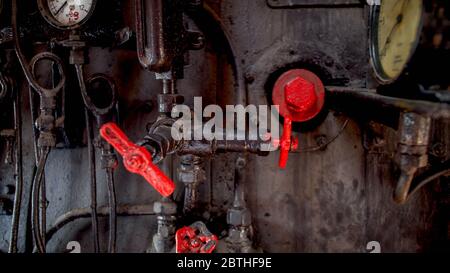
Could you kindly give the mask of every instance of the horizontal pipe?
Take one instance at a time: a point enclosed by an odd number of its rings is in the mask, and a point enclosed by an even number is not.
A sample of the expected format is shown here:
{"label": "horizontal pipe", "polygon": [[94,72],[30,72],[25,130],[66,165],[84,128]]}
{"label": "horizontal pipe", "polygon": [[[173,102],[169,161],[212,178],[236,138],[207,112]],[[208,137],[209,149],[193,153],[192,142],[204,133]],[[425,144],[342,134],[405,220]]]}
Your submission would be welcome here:
{"label": "horizontal pipe", "polygon": [[381,95],[376,93],[376,90],[372,89],[356,88],[343,87],[327,86],[326,89],[330,99],[346,100],[354,100],[359,103],[352,104],[361,107],[360,102],[375,105],[381,108],[388,108],[400,111],[401,112],[410,112],[429,117],[437,119],[438,118],[450,118],[450,104],[425,101],[421,100],[414,100],[392,97]]}
{"label": "horizontal pipe", "polygon": [[[74,209],[58,217],[54,224],[50,228],[47,233],[46,240],[48,243],[55,234],[62,228],[66,225],[78,219],[91,217],[91,208],[90,207],[86,208],[82,208]],[[118,216],[140,216],[155,215],[153,208],[153,205],[121,205],[117,207],[117,212],[116,212]],[[110,210],[108,206],[102,206],[97,209],[98,216],[102,216],[104,217],[109,216],[109,212]]]}

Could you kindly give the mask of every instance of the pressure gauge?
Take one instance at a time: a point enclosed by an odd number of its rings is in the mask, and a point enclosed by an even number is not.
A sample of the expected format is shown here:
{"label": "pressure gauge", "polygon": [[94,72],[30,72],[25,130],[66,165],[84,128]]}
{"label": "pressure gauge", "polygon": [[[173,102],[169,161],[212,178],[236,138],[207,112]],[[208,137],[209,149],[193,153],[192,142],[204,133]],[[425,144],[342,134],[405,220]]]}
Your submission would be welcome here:
{"label": "pressure gauge", "polygon": [[48,23],[58,28],[63,29],[73,29],[77,28],[86,22],[92,15],[96,4],[96,0],[38,0],[38,6],[41,13]]}
{"label": "pressure gauge", "polygon": [[416,48],[421,35],[423,12],[423,5],[422,0],[381,0],[380,4],[372,6],[370,16],[371,23],[370,34],[370,48],[371,62],[378,80],[383,84],[387,84],[396,80],[402,73],[410,59]]}

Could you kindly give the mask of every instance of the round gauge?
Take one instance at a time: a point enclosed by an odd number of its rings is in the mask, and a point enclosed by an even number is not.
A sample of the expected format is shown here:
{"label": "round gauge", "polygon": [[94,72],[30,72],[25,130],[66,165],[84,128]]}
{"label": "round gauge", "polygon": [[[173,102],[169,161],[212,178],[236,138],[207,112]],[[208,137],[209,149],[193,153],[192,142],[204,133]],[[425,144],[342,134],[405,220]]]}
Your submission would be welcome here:
{"label": "round gauge", "polygon": [[58,28],[67,29],[74,29],[80,26],[86,22],[91,16],[95,8],[96,0],[38,0],[38,6],[41,13],[44,18],[52,25]]}
{"label": "round gauge", "polygon": [[378,80],[384,84],[390,83],[396,80],[402,73],[405,67],[409,61],[417,46],[421,34],[423,13],[423,4],[422,0],[381,0],[380,5],[372,6],[370,15],[371,19],[370,44],[371,62]]}

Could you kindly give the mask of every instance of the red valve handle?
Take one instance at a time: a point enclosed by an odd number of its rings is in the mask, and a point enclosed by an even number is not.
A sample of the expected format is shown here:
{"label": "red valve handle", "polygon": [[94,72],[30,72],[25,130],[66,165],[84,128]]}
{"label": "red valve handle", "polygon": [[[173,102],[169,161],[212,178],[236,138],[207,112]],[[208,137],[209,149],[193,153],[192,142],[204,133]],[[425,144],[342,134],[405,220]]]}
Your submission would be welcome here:
{"label": "red valve handle", "polygon": [[292,138],[292,122],[304,122],[310,120],[319,114],[324,105],[324,98],[325,94],[324,87],[319,77],[309,71],[302,69],[294,69],[286,72],[281,75],[276,82],[273,89],[272,97],[274,104],[279,106],[278,111],[284,118],[284,127],[283,134],[280,140],[273,140],[275,147],[280,147],[280,154],[279,167],[283,169],[286,167],[289,151],[298,149],[298,138]]}
{"label": "red valve handle", "polygon": [[285,118],[284,121],[283,129],[283,133],[281,137],[279,145],[280,147],[280,151],[279,166],[281,169],[285,169],[287,164],[289,153],[292,150],[296,150],[298,147],[298,139],[296,138],[292,138],[292,120],[289,118]]}
{"label": "red valve handle", "polygon": [[107,123],[101,127],[100,134],[106,141],[114,147],[119,154],[123,157],[123,161],[125,168],[129,171],[140,175],[162,195],[166,197],[170,196],[174,192],[175,186],[174,182],[163,173],[152,161],[152,157],[148,150],[131,142],[122,130],[114,123]]}
{"label": "red valve handle", "polygon": [[216,247],[218,243],[218,239],[216,235],[212,234],[207,228],[204,223],[200,222],[196,222],[190,226],[179,229],[176,233],[176,253],[212,253]]}

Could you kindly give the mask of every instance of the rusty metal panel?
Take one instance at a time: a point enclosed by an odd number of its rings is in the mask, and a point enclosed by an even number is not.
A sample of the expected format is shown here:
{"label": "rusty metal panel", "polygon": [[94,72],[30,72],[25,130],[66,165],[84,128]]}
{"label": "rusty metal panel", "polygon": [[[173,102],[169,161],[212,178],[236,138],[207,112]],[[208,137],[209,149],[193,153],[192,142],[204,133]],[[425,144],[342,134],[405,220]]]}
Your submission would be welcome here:
{"label": "rusty metal panel", "polygon": [[[318,122],[295,128],[295,134],[300,137],[300,148],[316,147],[325,141],[335,139],[320,149],[291,154],[287,170],[277,169],[278,151],[262,158],[249,154],[245,178],[246,199],[253,217],[256,245],[268,252],[368,252],[367,246],[370,241],[379,241],[382,252],[414,252],[435,249],[434,241],[443,240],[442,229],[437,222],[445,218],[445,204],[437,198],[435,188],[430,186],[421,191],[404,206],[398,206],[391,199],[396,180],[394,160],[396,132],[388,127],[370,124],[360,116],[350,117],[337,111],[325,111]],[[193,106],[193,96],[203,96],[205,105],[215,103],[223,105],[236,103],[236,87],[240,80],[250,103],[257,105],[270,103],[269,97],[275,78],[287,69],[298,66],[307,67],[321,76],[325,84],[362,88],[371,86],[367,38],[367,11],[360,1],[342,0],[329,1],[323,0],[306,1],[296,0],[205,0],[205,11],[199,18],[186,18],[194,29],[204,31],[207,45],[202,50],[191,52],[184,79],[179,82],[178,89],[186,98],[186,105]],[[134,43],[107,49],[95,45],[89,49],[90,63],[86,68],[86,74],[104,73],[115,79],[119,94],[121,122],[131,140],[138,140],[158,115],[155,105],[162,86],[152,74],[143,70],[139,64]],[[48,226],[52,225],[61,215],[75,208],[87,208],[89,203],[89,187],[88,162],[84,140],[80,139],[80,145],[64,149],[55,149],[49,157],[46,175],[48,194]],[[237,154],[221,154],[204,158],[207,177],[201,186],[199,197],[204,213],[197,216],[208,222],[212,231],[220,233],[226,229],[226,211],[231,207],[235,188],[235,164]],[[135,218],[119,218],[118,235],[118,252],[145,252],[149,247],[157,228],[155,215],[142,215]],[[150,189],[142,179],[119,168],[116,174],[118,204],[143,204],[149,206],[159,199],[159,195]],[[93,249],[91,238],[91,225],[87,219],[79,219],[61,229],[48,244],[48,252],[64,252],[68,242],[75,240],[81,243],[85,251]],[[442,162],[448,159],[449,137],[449,123],[440,121],[434,124],[433,143],[441,144],[431,148],[434,153],[431,162]],[[23,109],[24,139],[32,140],[32,123],[28,101],[28,85],[19,77],[18,87],[23,95]],[[29,196],[34,158],[32,141],[24,141],[25,196]],[[124,24],[134,30],[134,1],[121,1],[122,9],[116,10],[123,18]],[[0,215],[0,250],[5,251],[7,247],[10,217]],[[99,204],[107,204],[106,177],[98,175]],[[167,159],[164,168],[176,181],[179,161],[175,156]],[[218,36],[220,29],[213,27],[212,20],[221,25],[232,45],[232,52]],[[2,167],[0,185],[8,184],[2,177],[12,177],[12,169]],[[107,232],[108,221],[102,217],[98,223],[102,234]],[[182,201],[183,191],[181,185],[174,195],[176,201]],[[23,250],[25,234],[20,233],[20,246]],[[80,121],[81,114],[71,118]],[[238,66],[238,72],[233,71],[233,65]],[[388,112],[388,118],[398,122]],[[106,239],[100,247],[106,249]],[[20,221],[26,222],[25,212]],[[26,197],[24,207],[29,204]]]}

